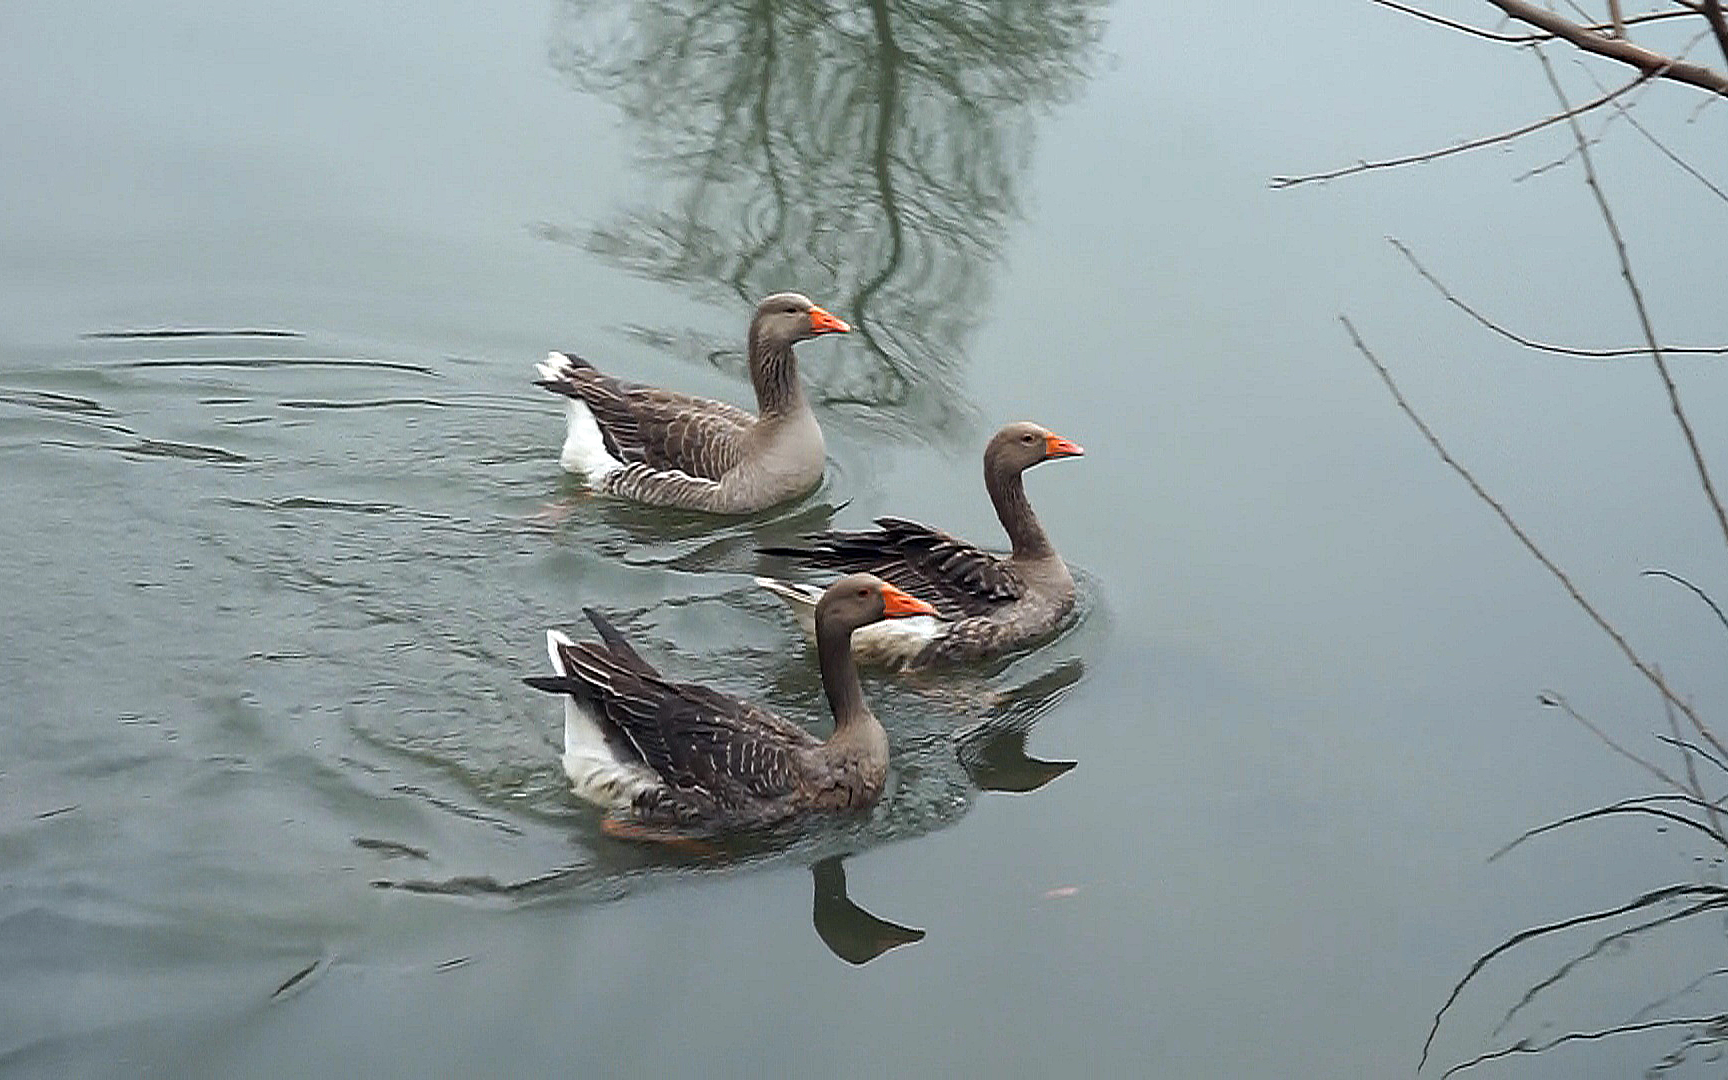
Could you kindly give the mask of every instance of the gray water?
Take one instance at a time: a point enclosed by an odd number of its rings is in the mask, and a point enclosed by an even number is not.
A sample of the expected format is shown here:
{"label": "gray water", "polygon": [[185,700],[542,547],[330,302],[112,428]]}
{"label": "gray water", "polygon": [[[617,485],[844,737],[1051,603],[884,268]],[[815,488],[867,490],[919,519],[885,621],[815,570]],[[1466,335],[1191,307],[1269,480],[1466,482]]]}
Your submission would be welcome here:
{"label": "gray water", "polygon": [[[1715,871],[1703,846],[1640,822],[1592,823],[1486,859],[1532,825],[1651,788],[1651,781],[1535,698],[1548,688],[1650,754],[1659,700],[1408,426],[1335,320],[1347,311],[1457,452],[1701,707],[1724,700],[1723,638],[1706,608],[1640,569],[1667,567],[1722,595],[1727,564],[1648,362],[1586,363],[1519,351],[1451,311],[1382,240],[1393,233],[1494,315],[1537,337],[1602,345],[1637,340],[1612,254],[1575,168],[1513,179],[1567,152],[1565,131],[1440,164],[1275,193],[1269,177],[1447,144],[1551,109],[1535,62],[1365,5],[1335,5],[1275,28],[1240,6],[862,4],[471,6],[22,3],[0,15],[0,613],[0,1071],[25,1077],[610,1074],[1411,1076],[1433,1015],[1474,958],[1519,929]],[[665,667],[823,724],[813,658],[773,600],[751,587],[756,545],[893,512],[998,544],[977,458],[991,429],[1035,418],[1089,451],[1029,474],[1030,496],[1084,585],[1079,627],[1014,663],[941,678],[866,680],[895,745],[889,794],[874,812],[731,853],[664,853],[610,840],[566,790],[556,760],[560,707],[519,682],[544,667],[543,631],[603,608]],[[560,405],[530,384],[535,359],[565,347],[629,377],[745,402],[740,338],[756,297],[794,286],[860,329],[801,347],[829,441],[829,480],[800,505],[727,524],[591,499],[556,467]],[[1697,920],[1625,941],[1492,1032],[1520,996],[1594,938],[1510,954],[1462,999],[1435,1043],[1440,1068],[1514,1039],[1618,1023],[1722,964],[1720,925]],[[1662,332],[1672,340],[1728,340],[1715,276],[1728,214],[1623,127],[1599,152]],[[1674,1032],[1563,1048],[1478,1075],[1627,1075],[1657,1063]],[[1641,105],[1701,167],[1719,166],[1723,111],[1664,88]],[[1719,359],[1676,362],[1707,449],[1722,461],[1728,382]],[[1721,1012],[1709,981],[1673,1011]]]}

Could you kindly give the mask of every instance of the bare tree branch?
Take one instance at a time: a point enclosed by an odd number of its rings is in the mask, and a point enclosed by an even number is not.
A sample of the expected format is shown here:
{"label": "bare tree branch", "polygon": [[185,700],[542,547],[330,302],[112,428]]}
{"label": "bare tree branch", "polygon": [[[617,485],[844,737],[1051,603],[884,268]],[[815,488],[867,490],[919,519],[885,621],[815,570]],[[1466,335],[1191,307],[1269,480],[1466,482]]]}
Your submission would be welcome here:
{"label": "bare tree branch", "polygon": [[[1576,147],[1570,147],[1564,154],[1542,165],[1533,167],[1513,177],[1512,183],[1521,183],[1566,165],[1577,157]],[[1617,110],[1615,114],[1605,117],[1599,129],[1590,141],[1593,146],[1603,141],[1612,125],[1619,119],[1629,115],[1629,110],[1624,102],[1616,101]],[[1636,104],[1636,96],[1631,101]]]}
{"label": "bare tree branch", "polygon": [[1702,0],[1701,4],[1682,3],[1687,7],[1700,12],[1709,24],[1726,60],[1728,60],[1728,17],[1725,17],[1720,0]]}
{"label": "bare tree branch", "polygon": [[[1683,921],[1720,905],[1717,900],[1706,900],[1690,907],[1668,913],[1612,932],[1601,937],[1586,950],[1571,957],[1558,968],[1526,990],[1517,1002],[1508,1009],[1492,1032],[1495,1037],[1502,1035],[1512,1021],[1545,992],[1588,962],[1604,954],[1608,949],[1646,933]],[[1627,1022],[1635,1022],[1646,1017],[1634,1016]]]}
{"label": "bare tree branch", "polygon": [[[1700,800],[1705,800],[1706,796],[1699,779],[1695,756],[1709,756],[1700,752],[1696,755],[1682,750],[1680,756],[1687,779],[1687,791]],[[1670,745],[1680,744],[1681,738],[1678,717],[1671,703],[1664,698],[1662,702],[1665,718],[1673,740]],[[1711,828],[1721,835],[1724,828],[1720,811],[1713,801],[1708,804],[1708,817]]]}
{"label": "bare tree branch", "polygon": [[1679,990],[1656,1001],[1642,1008],[1630,1018],[1629,1022],[1636,1022],[1650,1018],[1657,1010],[1698,989],[1712,979],[1728,975],[1728,968],[1717,968],[1698,977]]}
{"label": "bare tree branch", "polygon": [[1525,0],[1486,0],[1513,18],[1539,28],[1583,50],[1635,67],[1648,77],[1658,77],[1695,86],[1728,97],[1728,75],[1700,65],[1678,61],[1619,38],[1605,37],[1595,30],[1569,20]]}
{"label": "bare tree branch", "polygon": [[[1728,56],[1728,16],[1724,16],[1720,0],[1709,0],[1708,4],[1677,0],[1683,9],[1643,13],[1629,18],[1620,18],[1618,2],[1611,5],[1615,17],[1606,23],[1569,23],[1580,31],[1593,35],[1611,34],[1601,40],[1626,39],[1625,27],[1680,18],[1704,17],[1710,26],[1675,55],[1651,70],[1649,74],[1666,77],[1672,67],[1684,64],[1684,58],[1700,39],[1714,35]],[[1555,32],[1508,33],[1475,26],[1394,0],[1369,0],[1375,4],[1476,37],[1505,44],[1534,44],[1554,40],[1562,35]],[[1726,201],[1728,194],[1660,142],[1642,125],[1633,120],[1634,126],[1663,153]],[[1542,173],[1577,156],[1574,150],[1562,158],[1520,176],[1520,180]],[[1632,119],[1624,105],[1616,104],[1619,115]],[[1699,104],[1700,109],[1717,98],[1711,96]],[[1327,174],[1312,179],[1333,178]]]}
{"label": "bare tree branch", "polygon": [[[1728,193],[1671,149],[1634,116],[1627,102],[1616,100],[1613,104],[1616,118],[1624,119],[1661,153],[1677,166],[1697,180],[1723,201],[1728,202]],[[1677,58],[1683,58],[1705,38],[1712,35],[1707,30],[1694,36],[1676,53]],[[1592,70],[1585,68],[1585,73],[1600,91],[1605,92],[1607,88]],[[1554,165],[1576,158],[1577,152],[1575,148]],[[1552,165],[1531,172],[1528,176],[1544,170]],[[1600,141],[1603,133],[1599,132],[1594,142]],[[1705,104],[1716,99],[1706,97]]]}
{"label": "bare tree branch", "polygon": [[1672,162],[1700,182],[1721,200],[1728,202],[1728,192],[1706,176],[1702,172],[1680,157],[1650,131],[1619,102],[1614,102],[1616,109],[1633,127]]}
{"label": "bare tree branch", "polygon": [[1512,130],[1471,140],[1436,150],[1390,159],[1366,161],[1324,172],[1297,176],[1278,176],[1271,179],[1270,186],[1278,190],[1316,181],[1331,180],[1364,172],[1426,162],[1508,141],[1599,108],[1647,81],[1650,76],[1646,74],[1615,90],[1566,113],[1556,114]]}
{"label": "bare tree branch", "polygon": [[[1540,32],[1512,34],[1484,29],[1444,17],[1431,12],[1392,0],[1371,0],[1373,3],[1480,38],[1510,44],[1530,44],[1554,39],[1557,35],[1551,32]],[[1688,17],[1695,13],[1687,11],[1663,11],[1642,14],[1623,20],[1626,26]],[[1612,22],[1587,25],[1585,29],[1597,32],[1613,29]]]}
{"label": "bare tree branch", "polygon": [[1702,600],[1713,612],[1724,627],[1728,629],[1728,616],[1712,597],[1702,589],[1690,581],[1672,572],[1660,569],[1650,569],[1640,572],[1645,576],[1653,576],[1665,578],[1673,581],[1690,590]]}
{"label": "bare tree branch", "polygon": [[1492,960],[1526,941],[1575,927],[1602,921],[1645,909],[1653,905],[1688,896],[1714,896],[1728,904],[1728,887],[1704,884],[1678,884],[1653,890],[1614,908],[1590,913],[1526,929],[1512,936],[1479,957],[1455,987],[1435,1016],[1418,1065],[1419,1071],[1425,1064],[1444,1015],[1457,1000],[1464,988]]}
{"label": "bare tree branch", "polygon": [[1723,761],[1701,746],[1678,737],[1663,736],[1658,734],[1657,739],[1674,746],[1690,754],[1694,754],[1710,762],[1723,772],[1728,773],[1728,761]]}
{"label": "bare tree branch", "polygon": [[1437,14],[1392,0],[1370,0],[1376,4],[1427,21],[1477,37],[1505,43],[1527,43],[1540,37],[1547,37],[1551,35],[1511,34],[1489,30],[1441,16]]}
{"label": "bare tree branch", "polygon": [[[1416,271],[1436,289],[1444,299],[1488,330],[1521,346],[1550,353],[1593,359],[1606,359],[1646,355],[1649,351],[1645,346],[1593,349],[1560,345],[1539,341],[1519,334],[1490,319],[1456,295],[1417,259],[1409,247],[1396,237],[1388,237],[1388,242],[1403,255]],[[1665,346],[1665,351],[1678,354],[1728,355],[1728,345],[1714,346]]]}
{"label": "bare tree branch", "polygon": [[[1726,543],[1728,543],[1728,511],[1718,496],[1705,461],[1658,342],[1641,290],[1633,273],[1624,240],[1595,172],[1593,160],[1576,117],[1567,116],[1568,122],[1577,144],[1587,183],[1613,242],[1623,277],[1637,312],[1649,352],[1664,385],[1672,412],[1681,430],[1708,501],[1716,517]],[[1537,47],[1536,54],[1563,110],[1569,102],[1544,51]]]}
{"label": "bare tree branch", "polygon": [[1541,1054],[1570,1042],[1583,1041],[1599,1041],[1621,1035],[1666,1028],[1720,1026],[1728,1017],[1720,1014],[1715,1016],[1665,1019],[1625,1024],[1597,1031],[1571,1032],[1542,1043],[1524,1041],[1473,1058],[1452,1067],[1442,1074],[1441,1080],[1488,1062],[1514,1056]]}
{"label": "bare tree branch", "polygon": [[[1560,709],[1576,722],[1585,728],[1614,752],[1642,768],[1659,781],[1679,790],[1689,790],[1658,766],[1636,754],[1620,744],[1593,722],[1574,709],[1563,695],[1550,691],[1543,693],[1539,699],[1543,705]],[[1510,845],[1496,853],[1495,857],[1510,849]],[[1728,838],[1724,838],[1723,843],[1728,846]]]}
{"label": "bare tree branch", "polygon": [[1686,817],[1682,814],[1644,804],[1659,801],[1674,801],[1708,810],[1714,805],[1681,792],[1663,796],[1647,796],[1577,813],[1528,830],[1490,855],[1489,861],[1495,861],[1530,840],[1573,824],[1608,817],[1644,815],[1657,818],[1704,833],[1720,846],[1728,847],[1728,839],[1705,824]]}
{"label": "bare tree branch", "polygon": [[1612,641],[1637,671],[1679,709],[1696,731],[1722,755],[1728,758],[1728,748],[1708,729],[1692,706],[1678,695],[1658,672],[1635,651],[1627,640],[1582,593],[1569,577],[1534,541],[1509,513],[1451,453],[1403,395],[1387,368],[1367,346],[1347,316],[1339,316],[1355,346],[1374,368],[1391,393],[1397,406],[1413,422],[1429,445],[1453,471],[1461,477],[1479,499],[1489,506],[1525,548],[1562,586],[1569,596]]}

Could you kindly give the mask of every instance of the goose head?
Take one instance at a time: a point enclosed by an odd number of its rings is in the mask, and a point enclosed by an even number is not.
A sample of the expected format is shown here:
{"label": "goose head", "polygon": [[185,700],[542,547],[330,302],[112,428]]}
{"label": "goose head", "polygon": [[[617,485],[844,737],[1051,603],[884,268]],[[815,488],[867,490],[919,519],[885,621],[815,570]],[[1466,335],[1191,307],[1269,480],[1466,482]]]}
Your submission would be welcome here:
{"label": "goose head", "polygon": [[889,618],[938,614],[931,605],[868,573],[859,573],[842,577],[827,588],[816,605],[815,616],[818,626],[829,626],[845,630],[848,634],[857,629]]}
{"label": "goose head", "polygon": [[1081,455],[1085,452],[1081,446],[1034,423],[1017,421],[1000,429],[987,445],[984,457],[987,475],[1013,475],[1044,461]]}
{"label": "goose head", "polygon": [[794,291],[772,294],[760,302],[752,322],[751,339],[784,348],[804,340],[825,334],[850,332],[850,325],[812,302],[806,297]]}

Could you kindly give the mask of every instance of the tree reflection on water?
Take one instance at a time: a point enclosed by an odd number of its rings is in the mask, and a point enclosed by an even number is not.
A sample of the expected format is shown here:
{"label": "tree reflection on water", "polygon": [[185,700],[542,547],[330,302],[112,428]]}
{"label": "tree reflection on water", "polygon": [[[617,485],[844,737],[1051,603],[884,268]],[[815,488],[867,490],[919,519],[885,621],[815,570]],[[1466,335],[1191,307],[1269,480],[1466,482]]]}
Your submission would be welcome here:
{"label": "tree reflection on water", "polygon": [[[639,275],[682,286],[702,300],[751,303],[778,288],[805,290],[851,321],[864,348],[806,374],[819,402],[860,406],[871,423],[897,431],[959,436],[969,409],[961,393],[966,340],[986,309],[989,275],[1019,204],[1016,186],[1030,156],[1038,116],[1081,85],[1097,51],[1106,0],[956,4],[940,0],[881,0],[852,6],[809,0],[658,0],[565,0],[556,13],[550,62],[576,86],[618,104],[637,138],[643,165],[661,191],[575,239],[608,261]],[[709,359],[743,368],[736,342],[726,341]]]}

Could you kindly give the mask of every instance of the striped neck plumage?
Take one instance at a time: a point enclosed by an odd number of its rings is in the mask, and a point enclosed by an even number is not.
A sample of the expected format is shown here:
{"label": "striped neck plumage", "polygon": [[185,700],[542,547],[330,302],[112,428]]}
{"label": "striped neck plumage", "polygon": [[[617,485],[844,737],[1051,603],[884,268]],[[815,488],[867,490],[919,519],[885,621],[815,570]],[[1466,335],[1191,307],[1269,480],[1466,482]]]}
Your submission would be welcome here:
{"label": "striped neck plumage", "polygon": [[816,630],[819,668],[824,691],[834,718],[837,733],[871,716],[865,704],[857,668],[851,649],[851,628],[819,619]]}
{"label": "striped neck plumage", "polygon": [[1019,469],[987,469],[985,478],[987,490],[1001,523],[1011,542],[1013,556],[1022,559],[1038,559],[1054,555],[1054,550],[1039,522],[1024,491],[1022,473]]}
{"label": "striped neck plumage", "polygon": [[765,418],[791,415],[808,409],[797,371],[796,359],[792,346],[788,343],[764,337],[754,324],[751,328],[748,347],[750,375],[757,399],[759,415]]}

